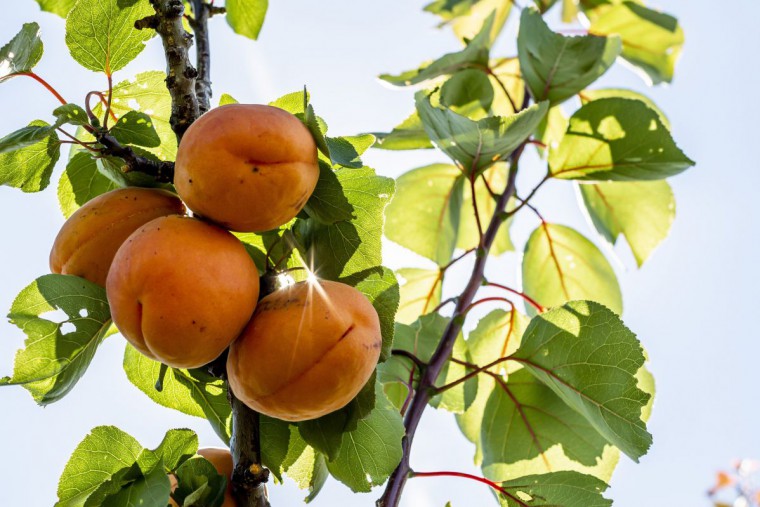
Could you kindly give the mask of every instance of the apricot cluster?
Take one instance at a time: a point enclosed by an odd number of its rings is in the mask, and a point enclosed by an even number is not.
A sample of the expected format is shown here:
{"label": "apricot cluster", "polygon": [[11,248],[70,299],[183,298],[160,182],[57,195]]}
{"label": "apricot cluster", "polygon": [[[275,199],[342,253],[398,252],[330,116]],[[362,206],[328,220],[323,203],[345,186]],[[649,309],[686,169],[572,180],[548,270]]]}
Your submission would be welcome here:
{"label": "apricot cluster", "polygon": [[[161,189],[127,188],[111,191],[86,203],[66,221],[53,245],[49,263],[53,272],[76,275],[105,287],[114,323],[122,334],[142,354],[175,368],[196,368],[209,364],[229,348],[227,371],[230,388],[236,396],[255,411],[291,422],[315,418],[345,406],[367,382],[378,360],[381,344],[379,319],[372,305],[360,291],[342,283],[312,279],[282,288],[259,300],[259,272],[243,245],[230,231],[263,232],[286,224],[300,212],[316,186],[319,174],[316,143],[308,129],[292,114],[271,106],[234,104],[213,109],[197,120],[186,132],[180,144],[175,167],[175,194]],[[186,205],[194,216],[186,216]]]}

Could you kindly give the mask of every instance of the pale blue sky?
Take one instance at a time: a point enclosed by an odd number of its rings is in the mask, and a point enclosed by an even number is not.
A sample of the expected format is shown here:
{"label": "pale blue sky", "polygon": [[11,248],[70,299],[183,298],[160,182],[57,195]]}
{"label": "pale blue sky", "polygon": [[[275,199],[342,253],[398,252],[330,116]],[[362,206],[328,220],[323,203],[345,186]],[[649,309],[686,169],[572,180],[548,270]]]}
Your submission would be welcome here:
{"label": "pale blue sky", "polygon": [[[716,470],[741,457],[760,457],[757,395],[760,336],[754,323],[760,281],[757,197],[760,177],[755,156],[760,106],[753,96],[760,83],[758,62],[760,3],[750,0],[730,2],[659,0],[656,5],[680,17],[688,40],[672,86],[650,89],[623,65],[604,76],[604,86],[628,87],[648,93],[669,116],[676,141],[699,165],[672,181],[678,203],[678,215],[671,236],[642,270],[637,270],[626,247],[615,249],[622,261],[616,265],[624,294],[624,320],[648,348],[658,392],[650,427],[655,444],[638,466],[624,457],[608,491],[617,506],[709,506],[704,494]],[[389,129],[413,110],[411,91],[392,91],[375,80],[377,74],[404,70],[459,47],[450,32],[434,30],[436,19],[420,10],[426,1],[272,1],[260,43],[234,36],[221,19],[212,20],[213,82],[217,99],[224,91],[245,102],[266,102],[308,84],[317,112],[327,120],[333,133],[344,134]],[[75,445],[96,425],[114,424],[136,437],[145,447],[154,447],[169,427],[190,427],[199,432],[202,446],[220,444],[206,422],[155,405],[127,381],[120,364],[125,342],[117,335],[102,345],[85,377],[67,398],[42,410],[22,388],[0,388],[0,445],[5,450],[0,465],[0,505],[41,507],[53,505],[58,475]],[[46,192],[29,195],[0,186],[0,314],[6,311],[19,290],[47,270],[48,250],[63,220],[54,194],[60,166]],[[25,21],[39,21],[47,51],[36,71],[55,85],[67,100],[81,103],[87,90],[104,88],[104,78],[81,68],[70,58],[64,43],[64,23],[59,17],[39,12],[33,0],[19,0],[0,17],[0,40],[7,41]],[[427,411],[415,442],[411,466],[424,471],[443,469],[478,472],[472,464],[472,447],[463,440],[449,414]],[[0,94],[0,135],[10,132],[36,118],[47,119],[57,102],[32,80],[17,78],[3,85]],[[403,504],[407,507],[441,507],[450,499],[455,507],[489,505],[491,494],[484,486],[459,479],[410,479]],[[536,197],[548,220],[572,225],[596,240],[578,209],[571,184],[551,183]],[[364,159],[382,174],[394,176],[430,161],[446,161],[440,153],[370,153]],[[378,494],[356,496],[332,479],[313,505],[371,506]],[[0,324],[0,374],[8,374],[24,334],[3,320]],[[164,68],[159,43],[155,39],[138,59],[115,76],[119,81],[143,70]],[[489,278],[516,283],[520,256],[508,254],[491,266]],[[303,494],[290,482],[270,487],[273,507],[298,505]],[[496,46],[495,55],[514,55],[514,18]],[[390,245],[385,261],[394,268],[409,264],[410,254]],[[535,223],[529,217],[515,224],[513,239],[521,247]],[[520,183],[524,192],[543,169],[532,156]],[[467,269],[456,270],[450,286],[460,283]]]}

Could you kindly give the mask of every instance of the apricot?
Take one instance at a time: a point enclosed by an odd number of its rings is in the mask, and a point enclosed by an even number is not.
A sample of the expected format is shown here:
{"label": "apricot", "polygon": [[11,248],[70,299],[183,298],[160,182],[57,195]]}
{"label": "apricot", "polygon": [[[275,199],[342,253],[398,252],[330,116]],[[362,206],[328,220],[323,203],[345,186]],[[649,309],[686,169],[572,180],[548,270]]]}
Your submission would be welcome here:
{"label": "apricot", "polygon": [[194,368],[208,363],[218,357],[240,333],[252,315],[258,298],[259,282],[257,269],[240,241],[225,230],[190,217],[167,216],[153,220],[133,233],[117,252],[107,279],[106,290],[114,323],[128,341],[146,356],[176,368]]}
{"label": "apricot", "polygon": [[231,346],[227,363],[228,380],[235,395],[252,409],[269,416],[289,421],[298,421],[316,418],[341,408],[356,396],[371,376],[379,357],[382,341],[378,315],[366,297],[356,289],[342,283],[330,281],[306,281],[283,288],[265,297],[259,303],[253,317],[240,336]]}
{"label": "apricot", "polygon": [[[227,487],[225,492],[224,501],[221,507],[237,507],[232,492],[232,484],[233,460],[230,451],[226,449],[216,448],[205,448],[197,450],[197,453],[209,461],[215,468],[219,474],[227,477]],[[170,475],[171,488],[173,492],[177,485],[177,480],[174,475]],[[169,500],[172,507],[179,507],[179,505],[172,499]]]}
{"label": "apricot", "polygon": [[55,239],[50,255],[50,268],[53,273],[74,275],[82,277],[101,286],[105,285],[107,274],[117,250],[130,234],[146,223],[158,217],[175,214],[180,215],[185,213],[185,207],[177,196],[164,190],[131,187],[114,190],[96,197],[82,206],[66,221]]}
{"label": "apricot", "polygon": [[293,115],[279,108],[265,105],[229,104],[211,110],[203,115],[188,128],[180,143],[176,159],[174,180],[177,191],[192,211],[231,230],[243,232],[259,232],[274,229],[288,222],[301,211],[316,186],[319,174],[316,144],[308,129]]}

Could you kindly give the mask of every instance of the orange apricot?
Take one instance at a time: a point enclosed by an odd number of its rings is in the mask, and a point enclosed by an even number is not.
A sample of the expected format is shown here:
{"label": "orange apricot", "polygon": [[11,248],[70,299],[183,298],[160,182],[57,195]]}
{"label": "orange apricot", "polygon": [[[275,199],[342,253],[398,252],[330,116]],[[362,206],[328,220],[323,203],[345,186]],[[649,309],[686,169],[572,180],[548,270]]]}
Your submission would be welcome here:
{"label": "orange apricot", "polygon": [[[197,453],[205,458],[213,465],[219,474],[227,477],[227,487],[225,492],[224,501],[221,507],[237,507],[232,492],[232,484],[233,460],[229,450],[220,448],[204,448],[198,450]],[[177,486],[177,480],[174,475],[170,475],[171,488],[172,492]],[[179,507],[179,505],[171,498],[169,504],[173,507]]]}
{"label": "orange apricot", "polygon": [[274,229],[288,222],[301,211],[316,186],[319,174],[316,144],[308,129],[293,115],[277,107],[247,104],[230,104],[210,110],[203,115],[188,128],[181,141],[176,158],[174,182],[179,194],[191,210],[231,230],[246,232],[259,232]]}
{"label": "orange apricot", "polygon": [[106,289],[114,323],[128,341],[146,356],[173,367],[184,368],[199,367],[217,358],[241,332],[253,313],[259,293],[259,281],[257,269],[240,241],[227,231],[193,218],[170,216],[153,220],[133,233],[117,252],[107,279]]}
{"label": "orange apricot", "polygon": [[156,189],[130,187],[111,191],[96,197],[82,206],[66,221],[55,239],[50,255],[50,268],[53,273],[74,275],[82,277],[101,286],[105,285],[107,274],[117,250],[130,234],[146,223],[156,218],[173,214],[180,215],[185,213],[184,205],[177,196],[167,191]]}
{"label": "orange apricot", "polygon": [[354,398],[370,378],[378,360],[382,343],[379,319],[374,308],[366,297],[356,289],[345,284],[331,281],[306,281],[283,288],[267,296],[260,301],[250,322],[230,348],[227,364],[228,380],[234,394],[252,409],[269,416],[290,421],[313,419],[342,408]]}

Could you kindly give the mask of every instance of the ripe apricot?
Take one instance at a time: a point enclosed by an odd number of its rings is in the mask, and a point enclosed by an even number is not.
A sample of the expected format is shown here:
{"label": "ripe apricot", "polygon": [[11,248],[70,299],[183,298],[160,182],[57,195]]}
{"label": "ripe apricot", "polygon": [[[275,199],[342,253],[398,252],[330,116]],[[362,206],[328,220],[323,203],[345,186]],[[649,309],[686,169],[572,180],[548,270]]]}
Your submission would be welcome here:
{"label": "ripe apricot", "polygon": [[175,167],[175,185],[179,194],[191,210],[229,229],[244,232],[259,232],[274,229],[289,221],[299,213],[315,188],[319,175],[316,145],[308,129],[293,115],[279,108],[265,105],[229,104],[207,112],[191,125],[183,136],[178,150]]}
{"label": "ripe apricot", "polygon": [[130,234],[146,223],[158,217],[175,214],[180,215],[185,213],[184,205],[177,196],[164,190],[131,187],[114,190],[96,197],[85,204],[66,221],[55,239],[50,255],[50,268],[53,273],[77,275],[101,286],[105,285],[107,274],[117,250]]}
{"label": "ripe apricot", "polygon": [[356,289],[341,283],[330,281],[307,281],[285,287],[263,298],[259,303],[253,317],[240,336],[231,346],[227,364],[228,379],[234,394],[249,407],[266,415],[289,421],[298,421],[316,418],[341,408],[357,395],[372,374],[379,357],[382,341],[378,315],[366,297]]}
{"label": "ripe apricot", "polygon": [[153,220],[133,233],[117,252],[107,279],[106,289],[114,323],[128,341],[145,355],[173,367],[184,368],[200,367],[218,357],[239,334],[252,315],[258,298],[259,282],[257,269],[240,241],[227,231],[193,218],[170,216]]}
{"label": "ripe apricot", "polygon": [[[232,484],[233,460],[230,451],[226,449],[216,448],[205,448],[197,450],[197,453],[209,461],[215,468],[219,474],[227,477],[227,487],[225,492],[224,501],[221,507],[237,507],[232,492]],[[174,475],[170,475],[171,488],[173,492],[177,485],[177,480]],[[177,503],[172,499],[169,500],[172,507],[179,507]]]}

